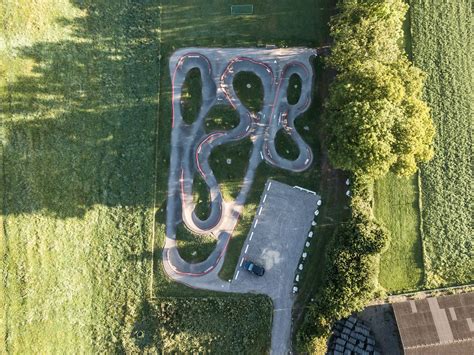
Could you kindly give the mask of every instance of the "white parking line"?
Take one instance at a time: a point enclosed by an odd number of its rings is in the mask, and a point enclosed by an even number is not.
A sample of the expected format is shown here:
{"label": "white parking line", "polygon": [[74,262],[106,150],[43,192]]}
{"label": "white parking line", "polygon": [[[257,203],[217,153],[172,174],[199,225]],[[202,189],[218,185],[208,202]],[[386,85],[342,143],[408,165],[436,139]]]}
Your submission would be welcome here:
{"label": "white parking line", "polygon": [[309,161],[309,158],[306,159],[304,164],[306,165]]}
{"label": "white parking line", "polygon": [[254,225],[254,227],[255,229],[258,223],[258,219],[256,219]]}
{"label": "white parking line", "polygon": [[244,253],[246,254],[248,250],[249,246],[249,244],[247,244],[246,248]]}
{"label": "white parking line", "polygon": [[268,192],[271,186],[272,182],[269,182],[267,189]]}
{"label": "white parking line", "polygon": [[240,272],[240,270],[238,270],[235,277],[235,279],[236,281]]}
{"label": "white parking line", "polygon": [[246,131],[247,132],[249,130],[250,126],[247,126]]}
{"label": "white parking line", "polygon": [[206,273],[212,269],[214,267],[212,266],[211,266],[204,271]]}
{"label": "white parking line", "polygon": [[244,259],[245,258],[242,258],[240,263],[240,267],[242,267]]}
{"label": "white parking line", "polygon": [[251,234],[249,240],[250,242],[252,240],[254,232],[251,232]]}
{"label": "white parking line", "polygon": [[262,211],[263,207],[261,206],[259,210],[258,215],[260,215]]}
{"label": "white parking line", "polygon": [[267,196],[268,195],[265,195],[263,201],[264,204]]}
{"label": "white parking line", "polygon": [[262,152],[260,152],[261,159],[263,160],[264,158]]}

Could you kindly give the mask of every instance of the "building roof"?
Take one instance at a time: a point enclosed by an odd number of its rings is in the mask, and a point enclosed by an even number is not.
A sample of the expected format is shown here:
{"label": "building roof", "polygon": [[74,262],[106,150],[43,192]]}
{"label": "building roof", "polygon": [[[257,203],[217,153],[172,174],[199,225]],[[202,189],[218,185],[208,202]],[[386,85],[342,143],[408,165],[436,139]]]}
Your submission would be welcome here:
{"label": "building roof", "polygon": [[458,355],[467,354],[474,355],[474,292],[440,297],[435,297],[419,300],[414,300],[392,304],[405,354],[415,355],[434,354],[454,354]]}

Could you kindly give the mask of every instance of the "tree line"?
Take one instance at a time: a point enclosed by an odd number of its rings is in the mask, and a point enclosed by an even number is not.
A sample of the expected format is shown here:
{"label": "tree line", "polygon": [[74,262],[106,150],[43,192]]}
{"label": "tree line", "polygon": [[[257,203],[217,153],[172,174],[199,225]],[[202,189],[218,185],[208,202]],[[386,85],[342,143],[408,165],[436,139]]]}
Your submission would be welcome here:
{"label": "tree line", "polygon": [[375,219],[372,208],[374,179],[383,177],[390,171],[400,176],[407,176],[416,172],[418,163],[430,160],[434,154],[433,149],[434,128],[429,109],[422,97],[424,75],[421,70],[413,66],[403,50],[403,22],[409,6],[402,0],[341,0],[338,4],[338,13],[331,19],[330,26],[331,35],[334,41],[327,63],[337,74],[330,87],[324,115],[327,148],[332,166],[350,172],[353,182],[351,188],[351,219],[337,228],[328,248],[323,280],[314,297],[315,301],[310,303],[297,337],[297,346],[302,352],[325,353],[333,322],[363,309],[375,297],[383,295],[384,290],[378,283],[379,261],[380,255],[388,246],[390,238],[389,232]]}

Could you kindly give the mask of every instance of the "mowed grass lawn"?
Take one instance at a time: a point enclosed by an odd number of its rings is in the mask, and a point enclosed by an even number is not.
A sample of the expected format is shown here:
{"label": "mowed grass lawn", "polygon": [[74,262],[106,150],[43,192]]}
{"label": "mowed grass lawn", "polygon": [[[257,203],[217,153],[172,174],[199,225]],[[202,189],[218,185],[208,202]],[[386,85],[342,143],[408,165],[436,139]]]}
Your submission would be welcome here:
{"label": "mowed grass lawn", "polygon": [[472,2],[465,0],[441,3],[434,0],[418,0],[411,3],[411,25],[413,41],[413,54],[415,63],[427,73],[425,96],[431,108],[437,132],[435,140],[435,158],[421,168],[424,256],[428,286],[435,286],[468,283],[474,281],[474,268],[472,255],[473,245],[473,229],[474,203],[472,157],[474,144],[472,131],[474,106],[472,81],[473,77],[472,26]]}
{"label": "mowed grass lawn", "polygon": [[376,182],[374,190],[374,212],[378,220],[383,223],[391,231],[391,238],[389,248],[381,256],[379,280],[380,284],[390,292],[397,292],[418,289],[423,283],[423,259],[420,232],[420,215],[418,201],[419,196],[416,176],[408,178],[399,178],[392,174]]}

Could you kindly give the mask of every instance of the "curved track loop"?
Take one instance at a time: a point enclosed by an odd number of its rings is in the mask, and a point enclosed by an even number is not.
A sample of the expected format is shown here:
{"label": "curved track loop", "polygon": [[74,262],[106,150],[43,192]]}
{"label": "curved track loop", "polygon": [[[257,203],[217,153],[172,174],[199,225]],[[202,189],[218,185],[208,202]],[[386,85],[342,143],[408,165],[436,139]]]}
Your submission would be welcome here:
{"label": "curved track loop", "polygon": [[[220,268],[231,236],[240,216],[256,170],[262,159],[274,166],[296,172],[303,171],[311,165],[313,157],[311,150],[295,129],[294,120],[309,108],[311,100],[313,72],[310,62],[310,57],[316,55],[314,51],[302,48],[269,50],[263,49],[204,49],[186,49],[175,52],[170,60],[170,70],[172,81],[172,146],[168,192],[166,239],[163,255],[164,269],[171,277],[192,284],[188,276],[203,276]],[[224,201],[217,181],[208,162],[211,151],[220,145],[241,140],[249,136],[253,143],[249,164],[240,192],[235,201],[229,202]],[[176,226],[182,221],[194,233],[214,235],[217,240],[216,248],[205,261],[195,264],[188,263],[181,258],[176,246]],[[239,99],[233,87],[233,81],[236,74],[243,71],[254,72],[260,78],[264,91],[263,109],[255,115],[248,110]],[[181,103],[181,92],[187,73],[194,68],[200,69],[202,84],[202,104],[198,115],[192,124],[188,125],[182,120]],[[239,113],[240,121],[238,126],[228,131],[217,131],[207,134],[204,129],[206,116],[214,105],[230,105]],[[196,214],[193,199],[193,182],[196,174],[200,174],[209,188],[210,198],[210,215],[202,221]],[[299,156],[293,161],[285,159],[278,154],[275,147],[275,136],[280,129],[284,129],[299,147]],[[300,99],[295,105],[290,105],[287,100],[287,92],[290,76],[295,73],[300,76],[302,84]]]}

